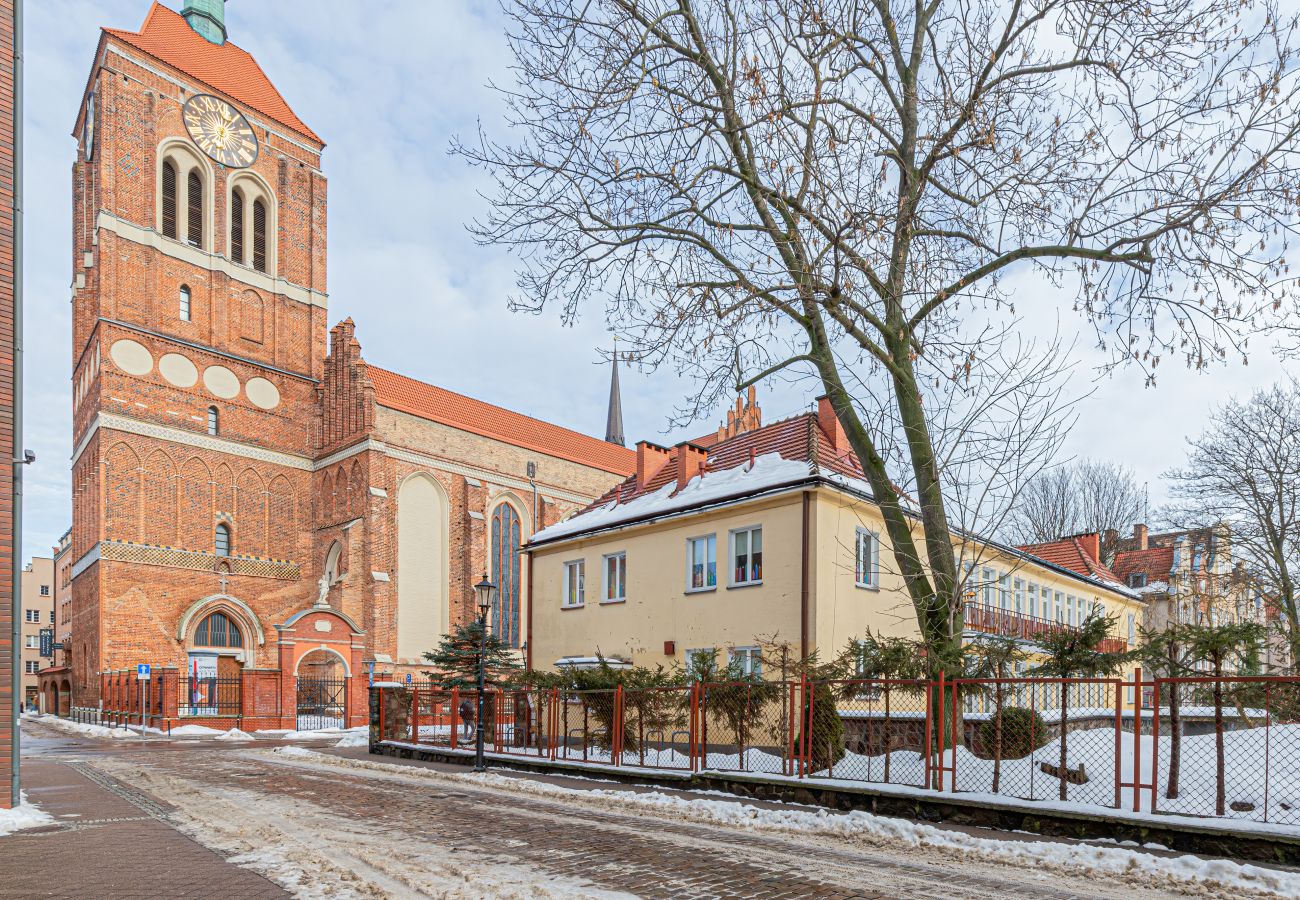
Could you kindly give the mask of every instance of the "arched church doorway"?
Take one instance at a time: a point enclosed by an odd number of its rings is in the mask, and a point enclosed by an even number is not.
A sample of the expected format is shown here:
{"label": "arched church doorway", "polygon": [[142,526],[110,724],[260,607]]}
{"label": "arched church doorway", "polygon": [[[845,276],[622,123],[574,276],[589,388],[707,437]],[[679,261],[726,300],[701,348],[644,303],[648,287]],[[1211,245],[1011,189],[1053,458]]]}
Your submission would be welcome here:
{"label": "arched church doorway", "polygon": [[349,674],[346,662],[337,652],[322,648],[308,652],[299,660],[296,672],[297,730],[306,731],[346,727]]}

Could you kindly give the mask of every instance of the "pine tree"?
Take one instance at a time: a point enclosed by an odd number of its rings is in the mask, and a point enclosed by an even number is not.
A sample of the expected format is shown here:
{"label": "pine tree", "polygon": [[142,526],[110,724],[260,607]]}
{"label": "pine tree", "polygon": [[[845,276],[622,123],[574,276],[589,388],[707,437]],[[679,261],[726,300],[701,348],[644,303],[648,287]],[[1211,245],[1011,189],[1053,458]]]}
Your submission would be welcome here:
{"label": "pine tree", "polygon": [[[1001,681],[1014,675],[1016,664],[1024,662],[1028,657],[1021,642],[1014,637],[998,635],[985,635],[967,649],[967,667],[968,677],[974,679],[988,679],[992,682],[982,686],[981,692],[993,698],[995,707],[992,725],[992,739],[994,758],[992,789],[994,793],[999,792],[1004,740],[1004,707],[1006,699],[1015,690]],[[1036,743],[1037,735],[1026,736],[1032,746]],[[1032,728],[1032,720],[1021,720],[1029,723]]]}
{"label": "pine tree", "polygon": [[[1141,630],[1141,642],[1136,652],[1145,670],[1156,678],[1176,679],[1190,673],[1190,658],[1183,629],[1174,624],[1160,631]],[[1170,731],[1170,749],[1166,793],[1167,799],[1177,799],[1180,791],[1181,751],[1181,683],[1174,680],[1167,682],[1160,698],[1168,703],[1168,720]]]}
{"label": "pine tree", "polygon": [[[1126,652],[1107,652],[1100,649],[1102,642],[1109,637],[1117,621],[1116,617],[1106,616],[1094,609],[1078,628],[1057,628],[1038,638],[1043,661],[1028,674],[1062,679],[1091,678],[1109,675],[1119,668],[1128,657]],[[1067,757],[1069,684],[1062,682],[1060,698],[1059,781],[1059,800],[1067,800]]]}
{"label": "pine tree", "polygon": [[434,683],[444,688],[473,691],[477,689],[480,648],[483,652],[485,687],[501,687],[510,683],[521,670],[515,651],[489,630],[484,640],[482,624],[476,619],[458,626],[449,634],[443,635],[437,650],[423,652],[424,659],[435,668],[425,673]]}
{"label": "pine tree", "polygon": [[849,652],[853,660],[856,678],[879,680],[884,703],[884,779],[887,784],[890,780],[892,739],[890,722],[892,693],[901,687],[894,682],[920,679],[926,670],[922,644],[905,638],[877,636],[868,629],[864,637],[851,645]]}

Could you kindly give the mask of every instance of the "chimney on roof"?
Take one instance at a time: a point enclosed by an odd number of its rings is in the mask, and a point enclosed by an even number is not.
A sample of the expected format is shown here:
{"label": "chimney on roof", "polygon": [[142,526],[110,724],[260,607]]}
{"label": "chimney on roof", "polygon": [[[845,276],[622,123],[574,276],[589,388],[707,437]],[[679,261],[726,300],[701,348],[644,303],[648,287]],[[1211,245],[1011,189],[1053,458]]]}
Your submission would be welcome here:
{"label": "chimney on roof", "polygon": [[621,392],[618,374],[616,340],[615,349],[612,356],[612,366],[605,441],[620,446],[625,446],[625,442],[621,406]]}
{"label": "chimney on roof", "polygon": [[838,452],[848,451],[849,447],[846,434],[827,395],[822,395],[817,398],[817,418],[818,424],[833,449]]}
{"label": "chimney on roof", "polygon": [[226,0],[185,0],[180,14],[185,18],[191,29],[213,44],[223,45],[227,38],[224,10]]}
{"label": "chimney on roof", "polygon": [[642,440],[636,444],[636,476],[638,489],[644,489],[645,485],[657,474],[667,460],[670,452],[667,448]]}
{"label": "chimney on roof", "polygon": [[707,452],[704,448],[689,442],[683,442],[675,447],[677,468],[676,477],[676,490],[680,490],[686,486],[690,480],[700,473],[707,459]]}
{"label": "chimney on roof", "polygon": [[1148,527],[1144,524],[1136,524],[1133,529],[1133,536],[1136,550],[1143,551],[1148,549]]}
{"label": "chimney on roof", "polygon": [[1100,561],[1100,535],[1096,532],[1078,535],[1077,538],[1083,548],[1091,557],[1095,561]]}

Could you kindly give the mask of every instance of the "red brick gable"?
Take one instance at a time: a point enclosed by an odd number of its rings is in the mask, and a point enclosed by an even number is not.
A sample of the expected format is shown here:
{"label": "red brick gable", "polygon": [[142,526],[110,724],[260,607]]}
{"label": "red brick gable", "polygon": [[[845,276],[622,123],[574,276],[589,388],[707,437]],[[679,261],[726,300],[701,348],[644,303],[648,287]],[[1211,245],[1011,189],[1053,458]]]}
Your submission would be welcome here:
{"label": "red brick gable", "polygon": [[446,425],[619,475],[628,475],[636,470],[636,454],[632,450],[438,387],[374,366],[369,364],[368,372],[375,389],[377,402],[383,406]]}
{"label": "red brick gable", "polygon": [[1072,571],[1090,578],[1122,584],[1120,578],[1094,555],[1093,549],[1097,544],[1097,534],[1071,536],[1054,541],[1020,546],[1017,549],[1057,566]]}
{"label": "red brick gable", "polygon": [[1145,574],[1147,583],[1167,581],[1173,566],[1173,547],[1153,547],[1146,550],[1123,551],[1118,553],[1112,567],[1116,574],[1127,584],[1130,576],[1134,574]]}
{"label": "red brick gable", "polygon": [[144,52],[277,122],[323,145],[321,138],[297,116],[251,55],[229,41],[217,46],[196,33],[178,13],[156,2],[149,11],[139,32],[108,28],[103,29],[106,34]]}

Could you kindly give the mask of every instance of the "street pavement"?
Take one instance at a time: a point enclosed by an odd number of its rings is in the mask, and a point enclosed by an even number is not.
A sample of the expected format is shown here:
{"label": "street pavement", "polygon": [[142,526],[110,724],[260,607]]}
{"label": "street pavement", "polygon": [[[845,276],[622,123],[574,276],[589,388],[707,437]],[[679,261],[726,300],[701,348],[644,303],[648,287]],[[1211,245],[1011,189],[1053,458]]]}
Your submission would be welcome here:
{"label": "street pavement", "polygon": [[372,765],[363,751],[334,751],[337,760],[277,751],[283,743],[94,739],[69,736],[37,722],[25,723],[24,779],[29,798],[54,816],[57,824],[0,838],[0,897],[608,897],[1002,898],[1100,898],[1177,896],[1140,883],[1092,879],[972,859],[926,847],[863,845],[793,832],[755,830],[676,819],[608,798],[599,789],[627,790],[624,786],[577,779],[517,777],[591,791],[575,801],[513,788],[513,779],[476,779],[464,767],[413,764],[403,769]]}

